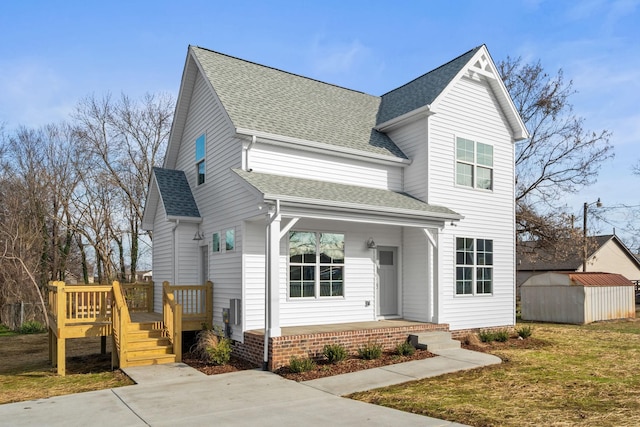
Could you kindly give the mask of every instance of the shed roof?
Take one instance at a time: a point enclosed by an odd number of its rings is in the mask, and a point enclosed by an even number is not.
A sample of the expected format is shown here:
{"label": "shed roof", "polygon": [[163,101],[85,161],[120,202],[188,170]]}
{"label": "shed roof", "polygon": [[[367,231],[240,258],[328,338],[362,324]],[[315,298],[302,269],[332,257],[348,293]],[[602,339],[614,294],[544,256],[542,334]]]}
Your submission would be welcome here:
{"label": "shed roof", "polygon": [[154,167],[153,172],[164,207],[167,217],[186,217],[199,218],[200,214],[184,171]]}
{"label": "shed roof", "polygon": [[404,214],[409,215],[440,219],[461,219],[461,215],[445,207],[425,203],[407,194],[388,190],[299,178],[270,174],[250,172],[234,168],[235,173],[247,183],[258,191],[266,199],[277,199],[293,202],[358,209],[377,212],[393,213],[400,216]]}
{"label": "shed roof", "polygon": [[533,275],[523,283],[522,287],[551,286],[572,286],[595,287],[626,286],[634,286],[633,282],[626,278],[621,274],[596,272],[548,272],[539,274]]}

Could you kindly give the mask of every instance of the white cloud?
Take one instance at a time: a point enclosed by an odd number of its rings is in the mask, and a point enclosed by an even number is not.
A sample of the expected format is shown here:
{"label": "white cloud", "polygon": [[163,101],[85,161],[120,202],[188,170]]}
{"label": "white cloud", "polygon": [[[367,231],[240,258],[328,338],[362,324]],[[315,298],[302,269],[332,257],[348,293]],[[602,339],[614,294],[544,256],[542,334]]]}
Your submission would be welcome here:
{"label": "white cloud", "polygon": [[74,104],[70,95],[68,82],[53,69],[40,61],[29,59],[23,59],[17,62],[7,63],[0,63],[0,91],[3,95],[0,101],[0,119],[7,123],[7,127],[16,127],[20,125],[31,126],[37,126],[66,119]]}
{"label": "white cloud", "polygon": [[325,40],[318,36],[314,40],[310,50],[311,58],[311,63],[315,72],[322,75],[348,73],[363,63],[367,61],[371,51],[359,41],[355,40],[348,42],[333,42]]}

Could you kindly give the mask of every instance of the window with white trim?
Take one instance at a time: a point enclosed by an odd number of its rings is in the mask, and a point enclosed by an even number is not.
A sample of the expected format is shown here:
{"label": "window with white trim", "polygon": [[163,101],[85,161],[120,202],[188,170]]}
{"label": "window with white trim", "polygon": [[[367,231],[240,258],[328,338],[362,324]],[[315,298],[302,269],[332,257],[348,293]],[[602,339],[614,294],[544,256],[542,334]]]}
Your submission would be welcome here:
{"label": "window with white trim", "polygon": [[458,137],[456,140],[456,184],[458,185],[481,189],[493,190],[493,146],[463,138]]}
{"label": "window with white trim", "polygon": [[218,232],[214,232],[212,236],[212,252],[217,253],[221,251],[220,238],[220,233]]}
{"label": "window with white trim", "polygon": [[195,142],[195,155],[196,167],[197,181],[197,185],[202,185],[205,181],[205,175],[206,171],[205,154],[206,150],[205,149],[206,144],[205,135],[203,134],[197,138]]}
{"label": "window with white trim", "polygon": [[458,237],[456,241],[456,295],[468,295],[491,294],[493,290],[493,240],[483,239],[464,238]]}
{"label": "window with white trim", "polygon": [[301,231],[290,231],[289,236],[289,298],[328,297],[344,296],[344,234]]}

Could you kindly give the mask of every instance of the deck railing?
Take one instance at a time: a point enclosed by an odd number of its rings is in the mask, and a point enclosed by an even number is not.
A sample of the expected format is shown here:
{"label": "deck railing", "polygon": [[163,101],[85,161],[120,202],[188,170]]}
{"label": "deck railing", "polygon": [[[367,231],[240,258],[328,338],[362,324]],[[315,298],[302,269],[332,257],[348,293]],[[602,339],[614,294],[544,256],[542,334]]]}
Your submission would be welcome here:
{"label": "deck railing", "polygon": [[93,285],[87,286],[67,285],[61,281],[57,281],[48,284],[49,302],[49,310],[50,320],[54,321],[57,328],[66,325],[93,323],[106,323],[111,322],[112,285]]}
{"label": "deck railing", "polygon": [[122,289],[130,312],[153,312],[153,305],[154,291],[153,282],[146,282],[144,283],[133,283],[121,284]]}
{"label": "deck railing", "polygon": [[173,346],[174,353],[176,356],[176,362],[181,362],[182,348],[182,323],[183,309],[181,305],[176,302],[175,296],[167,282],[163,282],[163,319],[166,332]]}
{"label": "deck railing", "polygon": [[213,283],[209,280],[204,285],[172,285],[166,281],[163,284],[163,289],[168,288],[170,293],[174,294],[174,301],[182,306],[182,320],[183,330],[198,330],[205,326],[210,329],[213,316]]}
{"label": "deck railing", "polygon": [[121,361],[126,360],[126,354],[127,350],[126,345],[126,341],[127,325],[131,323],[131,321],[128,307],[124,298],[123,291],[118,281],[113,281],[113,288],[114,301],[113,310],[113,326],[112,330],[114,349],[112,352],[112,363],[114,366],[119,365]]}

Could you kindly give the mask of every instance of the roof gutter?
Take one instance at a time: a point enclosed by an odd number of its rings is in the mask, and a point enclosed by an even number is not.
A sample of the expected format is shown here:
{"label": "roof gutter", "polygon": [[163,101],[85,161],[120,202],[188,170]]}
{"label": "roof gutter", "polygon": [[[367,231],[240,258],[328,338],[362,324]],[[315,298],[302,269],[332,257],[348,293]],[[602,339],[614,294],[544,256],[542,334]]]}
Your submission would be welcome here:
{"label": "roof gutter", "polygon": [[236,135],[249,137],[259,139],[261,143],[291,148],[291,145],[295,145],[297,149],[311,152],[324,153],[330,152],[334,155],[340,157],[361,160],[383,164],[391,164],[395,166],[407,166],[411,164],[412,160],[391,155],[378,154],[346,147],[342,147],[334,145],[274,134],[241,128],[236,128]]}
{"label": "roof gutter", "polygon": [[381,132],[387,132],[407,123],[417,120],[421,118],[430,116],[436,113],[432,111],[430,103],[421,107],[386,121],[376,126],[374,129]]}

